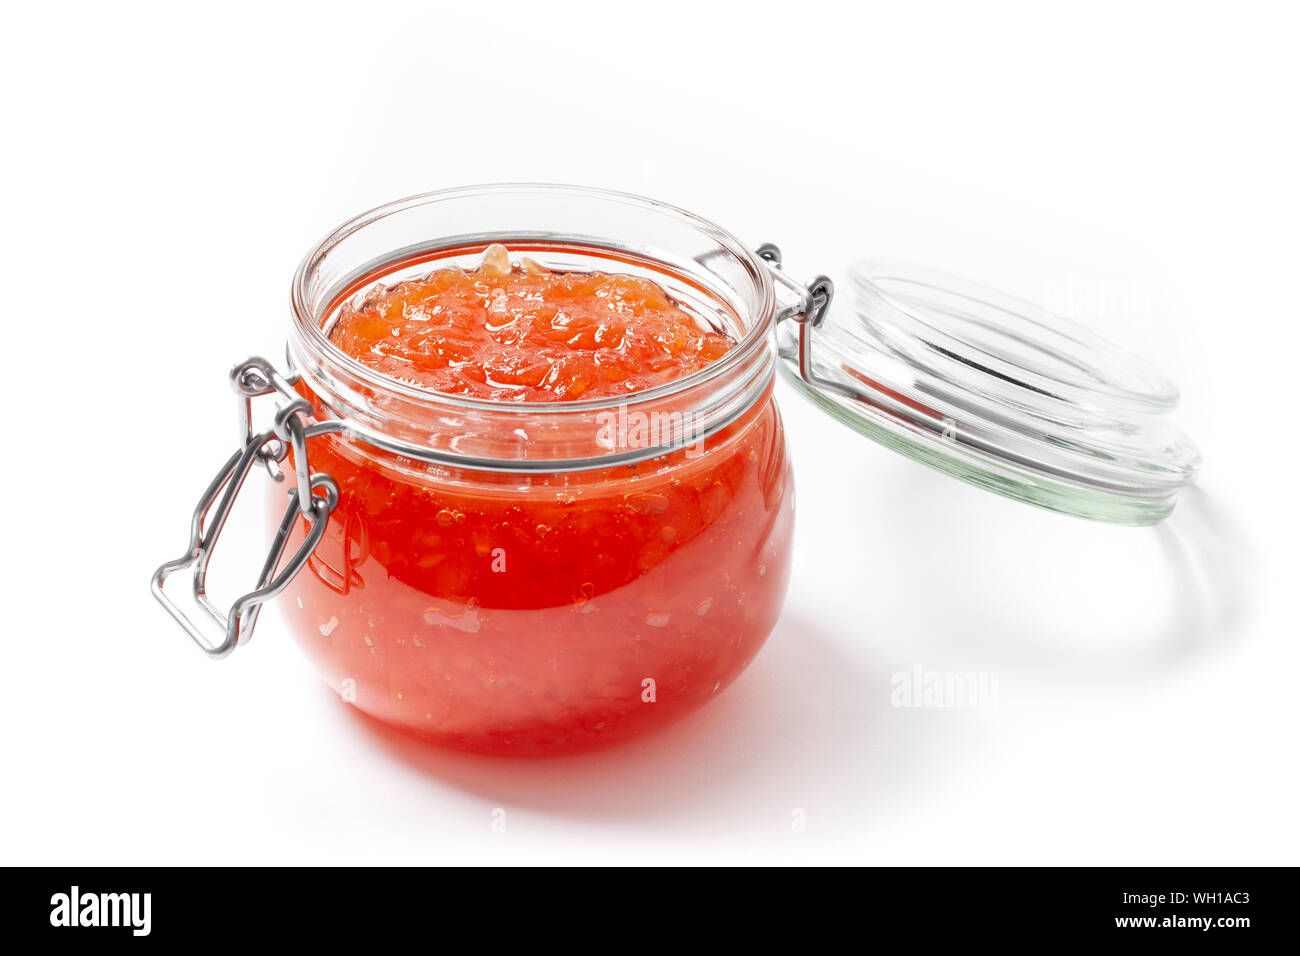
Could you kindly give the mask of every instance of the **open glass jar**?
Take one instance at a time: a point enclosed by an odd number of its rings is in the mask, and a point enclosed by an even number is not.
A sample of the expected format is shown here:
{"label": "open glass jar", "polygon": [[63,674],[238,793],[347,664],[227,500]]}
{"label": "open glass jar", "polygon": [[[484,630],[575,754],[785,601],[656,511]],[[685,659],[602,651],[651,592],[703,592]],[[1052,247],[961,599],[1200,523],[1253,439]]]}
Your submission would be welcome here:
{"label": "open glass jar", "polygon": [[[815,401],[860,431],[912,457],[1013,497],[1088,517],[1137,524],[1160,520],[1195,469],[1195,452],[1159,418],[1172,403],[1172,389],[1079,331],[975,287],[904,269],[863,266],[855,274],[858,307],[847,326],[828,323],[832,287],[823,276],[804,286],[784,276],[776,247],[749,248],[721,228],[674,207],[639,197],[578,187],[503,185],[440,191],[389,204],[351,220],[321,240],[296,271],[286,373],[255,357],[232,370],[245,439],[207,489],[194,514],[188,551],[154,573],[154,593],[206,653],[220,658],[248,639],[262,603],[279,594],[290,629],[332,687],[366,713],[442,745],[492,754],[554,754],[603,746],[670,722],[712,699],[752,660],[778,619],[788,583],[793,523],[792,475],[772,385],[779,363]],[[726,333],[736,344],[711,364],[672,382],[611,399],[512,404],[434,392],[379,373],[341,350],[328,337],[343,308],[378,283],[387,285],[449,265],[472,266],[494,242],[528,255],[553,271],[601,271],[650,278],[701,324]],[[208,561],[244,479],[265,465],[278,520],[257,586],[223,612],[206,595]],[[182,608],[163,588],[169,575],[188,570],[197,614]],[[274,406],[274,424],[260,432],[253,427],[257,403]]]}

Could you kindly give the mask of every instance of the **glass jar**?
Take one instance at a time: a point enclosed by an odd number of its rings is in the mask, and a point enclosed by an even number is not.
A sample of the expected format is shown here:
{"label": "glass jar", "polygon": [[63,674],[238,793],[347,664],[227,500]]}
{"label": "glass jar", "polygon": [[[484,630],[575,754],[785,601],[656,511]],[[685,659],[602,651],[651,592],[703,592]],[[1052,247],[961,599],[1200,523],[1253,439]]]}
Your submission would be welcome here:
{"label": "glass jar", "polygon": [[[599,747],[675,720],[719,694],[752,660],[777,621],[789,579],[794,493],[781,420],[773,396],[777,299],[769,267],[726,231],[668,206],[614,193],[555,187],[489,187],[436,193],[383,206],[340,227],[308,254],[293,280],[293,319],[277,434],[263,443],[263,460],[282,459],[285,473],[303,471],[309,485],[289,489],[296,500],[316,499],[315,506],[287,516],[277,551],[306,555],[302,570],[278,587],[288,628],[333,688],[367,714],[445,746],[493,754],[560,753]],[[376,372],[334,346],[327,336],[343,305],[361,299],[375,283],[389,284],[451,264],[474,267],[494,241],[556,270],[597,270],[649,277],[702,322],[727,332],[737,344],[709,367],[678,380],[628,396],[556,403],[501,403],[431,392]],[[270,364],[257,361],[234,376],[250,398],[273,389]],[[268,483],[278,519],[289,482]]]}
{"label": "glass jar", "polygon": [[[188,551],[154,572],[153,593],[207,654],[221,658],[249,639],[262,603],[280,594],[289,629],[337,693],[366,713],[441,745],[489,754],[557,754],[600,747],[669,723],[712,699],[750,663],[776,624],[789,581],[793,517],[791,470],[772,385],[777,367],[821,408],[882,445],[971,483],[1022,501],[1081,517],[1135,525],[1161,521],[1197,470],[1196,449],[1164,419],[1178,393],[1165,379],[1087,331],[1011,298],[951,277],[890,263],[862,262],[850,270],[854,307],[831,322],[832,285],[822,276],[803,286],[784,275],[775,246],[748,247],[721,228],[682,210],[641,197],[580,187],[500,185],[438,191],[378,207],[337,228],[308,254],[294,277],[286,375],[258,357],[232,370],[244,439],[194,509]],[[547,403],[507,403],[436,393],[377,372],[330,343],[329,334],[345,305],[361,302],[369,290],[452,265],[474,267],[494,242],[554,270],[603,271],[650,278],[702,324],[728,334],[736,344],[712,364],[669,383],[621,397]],[[223,612],[206,595],[208,560],[246,476],[265,465],[278,520],[258,583]],[[188,571],[197,615],[167,594],[165,581]],[[259,432],[255,405],[273,405],[273,424]]]}

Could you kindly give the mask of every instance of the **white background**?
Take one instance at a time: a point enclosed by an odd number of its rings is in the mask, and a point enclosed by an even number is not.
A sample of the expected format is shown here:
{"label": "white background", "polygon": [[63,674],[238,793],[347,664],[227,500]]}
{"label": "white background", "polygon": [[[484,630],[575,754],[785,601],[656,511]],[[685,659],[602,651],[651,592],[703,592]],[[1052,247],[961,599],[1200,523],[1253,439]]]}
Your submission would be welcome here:
{"label": "white background", "polygon": [[[6,863],[519,862],[1298,863],[1295,387],[1297,224],[1296,23],[1277,6],[818,4],[340,4],[15,8],[2,35],[5,426],[0,860]],[[388,199],[445,186],[499,180],[567,181],[649,194],[707,215],[750,242],[779,241],[793,274],[841,273],[859,255],[917,260],[1053,303],[1157,361],[1183,388],[1180,422],[1205,451],[1203,481],[1162,528],[1135,530],[1089,524],[1001,500],[910,463],[823,418],[788,390],[781,395],[800,488],[796,570],[784,619],[751,669],[711,707],[666,733],[601,755],[521,764],[445,754],[379,732],[337,702],[268,611],[254,643],[220,665],[205,661],[146,594],[150,570],[183,546],[189,507],[236,437],[226,368],[249,353],[281,354],[291,273],[304,250],[339,221]],[[916,668],[997,673],[997,705],[978,711],[891,708],[890,675]],[[230,588],[252,577],[251,559],[229,573]],[[506,810],[506,832],[492,832],[493,809]]]}

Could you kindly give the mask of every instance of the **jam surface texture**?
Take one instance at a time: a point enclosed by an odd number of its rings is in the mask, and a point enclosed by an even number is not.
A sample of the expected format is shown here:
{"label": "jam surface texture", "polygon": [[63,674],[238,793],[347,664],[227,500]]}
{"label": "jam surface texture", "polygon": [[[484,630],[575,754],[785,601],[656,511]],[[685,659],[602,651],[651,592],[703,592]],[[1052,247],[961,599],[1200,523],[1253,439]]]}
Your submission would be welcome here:
{"label": "jam surface texture", "polygon": [[[341,500],[307,569],[295,577],[279,604],[297,639],[341,697],[375,718],[441,745],[493,755],[549,755],[598,748],[673,722],[713,698],[749,664],[776,623],[787,585],[793,517],[792,487],[781,421],[769,388],[739,418],[695,447],[612,468],[550,473],[497,472],[423,465],[334,434],[311,439],[311,467],[335,477]],[[341,316],[333,342],[378,370],[431,389],[513,402],[614,396],[686,375],[727,351],[728,340],[701,328],[654,283],[619,275],[551,273],[528,263],[511,271],[503,251],[489,250],[487,267],[468,273],[446,270],[369,295],[363,306]],[[278,515],[286,486],[273,485]]]}
{"label": "jam surface texture", "polygon": [[698,370],[725,353],[733,343],[723,334],[704,329],[670,299],[660,286],[642,278],[593,272],[551,272],[527,257],[514,267],[504,246],[489,247],[479,268],[470,272],[452,268],[437,269],[426,276],[373,290],[358,307],[345,307],[330,337],[341,349],[376,370],[403,381],[440,392],[501,401],[561,401],[614,396],[644,390]]}

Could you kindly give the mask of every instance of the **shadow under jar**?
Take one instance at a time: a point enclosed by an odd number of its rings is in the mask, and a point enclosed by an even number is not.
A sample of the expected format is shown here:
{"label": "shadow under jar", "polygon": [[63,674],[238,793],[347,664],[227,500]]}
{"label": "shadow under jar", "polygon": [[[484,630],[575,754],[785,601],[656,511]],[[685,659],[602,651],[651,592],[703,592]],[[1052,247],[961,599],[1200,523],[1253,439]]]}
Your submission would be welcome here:
{"label": "shadow under jar", "polygon": [[[749,664],[775,625],[787,590],[793,521],[792,481],[781,421],[773,396],[775,292],[765,265],[727,232],[672,207],[625,195],[565,187],[507,186],[445,191],[383,206],[337,229],[308,255],[295,276],[289,353],[293,388],[311,404],[310,420],[338,424],[305,440],[311,472],[331,476],[339,498],[304,567],[283,589],[282,612],[294,636],[337,692],[365,713],[441,745],[491,754],[553,754],[597,748],[672,722],[717,695]],[[728,334],[736,344],[711,365],[661,386],[612,398],[548,403],[498,402],[433,392],[378,373],[337,348],[328,337],[342,310],[377,283],[388,285],[453,264],[473,269],[491,243],[502,243],[556,271],[598,271],[650,278],[703,325]],[[292,522],[285,553],[302,549],[314,522],[300,516]],[[277,516],[284,508],[285,484],[270,484]],[[290,451],[284,469],[292,475],[297,456]]]}

